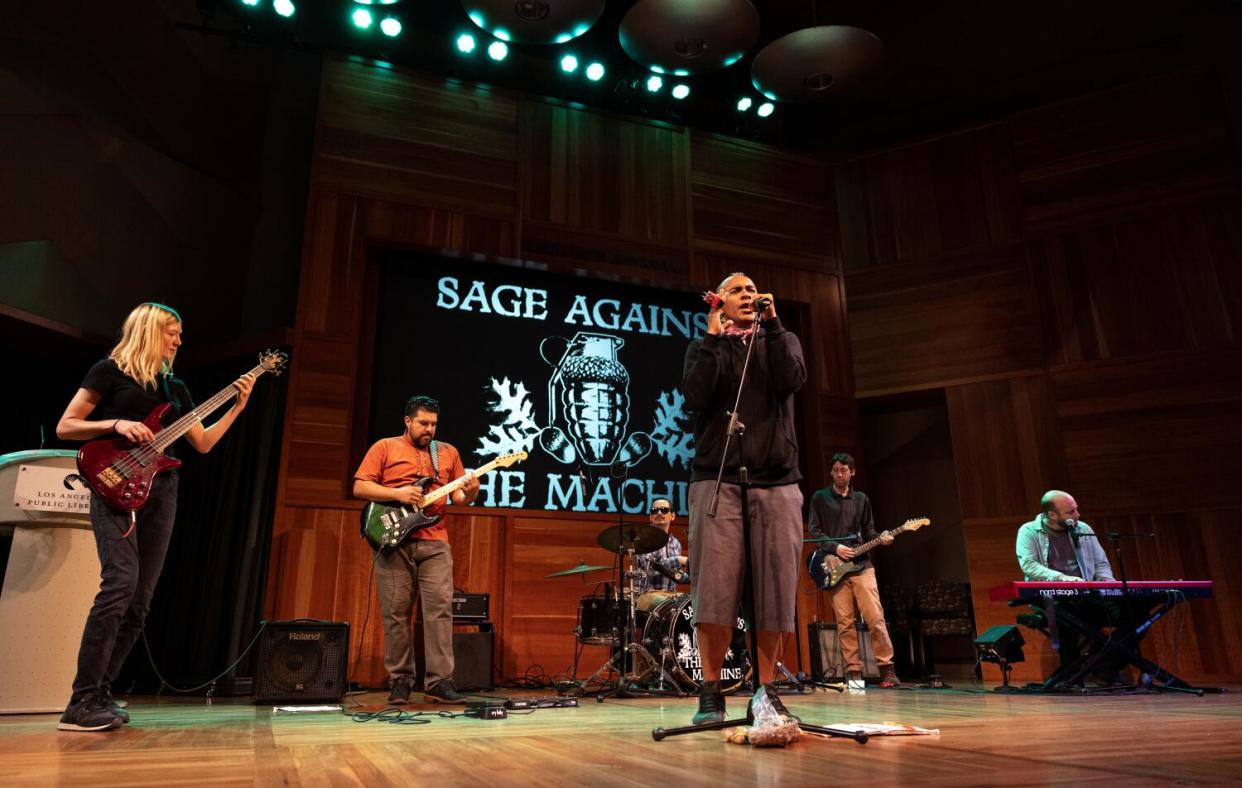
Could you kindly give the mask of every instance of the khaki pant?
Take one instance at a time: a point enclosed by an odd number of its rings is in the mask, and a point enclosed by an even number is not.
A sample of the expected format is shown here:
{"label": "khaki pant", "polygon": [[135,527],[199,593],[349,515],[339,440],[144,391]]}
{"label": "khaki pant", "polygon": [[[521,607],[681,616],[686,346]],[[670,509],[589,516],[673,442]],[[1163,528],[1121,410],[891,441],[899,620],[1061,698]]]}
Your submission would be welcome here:
{"label": "khaki pant", "polygon": [[412,619],[416,590],[421,604],[421,615],[424,631],[425,687],[430,688],[443,679],[452,677],[454,666],[452,643],[453,560],[450,543],[440,540],[412,540],[399,549],[387,554],[380,553],[375,560],[376,583],[385,635],[385,667],[391,677],[404,676],[413,679],[415,672],[412,651]]}
{"label": "khaki pant", "polygon": [[861,672],[863,667],[856,627],[856,610],[869,627],[877,664],[882,669],[893,665],[894,651],[883,613],[873,567],[868,567],[861,572],[850,576],[830,593],[837,626],[837,633],[847,671]]}

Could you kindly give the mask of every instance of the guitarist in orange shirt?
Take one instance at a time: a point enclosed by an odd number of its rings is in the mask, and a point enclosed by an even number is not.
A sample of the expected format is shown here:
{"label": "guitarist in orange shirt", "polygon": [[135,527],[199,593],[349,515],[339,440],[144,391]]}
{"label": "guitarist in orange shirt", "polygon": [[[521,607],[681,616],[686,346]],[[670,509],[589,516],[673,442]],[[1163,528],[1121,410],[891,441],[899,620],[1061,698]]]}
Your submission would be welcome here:
{"label": "guitarist in orange shirt", "polygon": [[[454,657],[452,647],[453,560],[447,531],[441,521],[429,526],[412,532],[406,541],[393,549],[377,550],[374,560],[377,590],[385,632],[385,667],[390,677],[390,704],[408,704],[414,681],[411,621],[415,597],[419,596],[424,630],[425,699],[430,702],[464,703],[453,684]],[[465,471],[458,450],[449,444],[435,441],[440,405],[435,399],[422,395],[409,398],[404,412],[405,433],[380,440],[370,447],[354,477],[353,495],[367,500],[422,507],[425,492],[467,475],[465,486],[452,492],[448,499],[456,505],[469,505],[479,496],[479,480]],[[432,480],[426,489],[416,483],[423,478]]]}
{"label": "guitarist in orange shirt", "polygon": [[[881,687],[889,688],[901,685],[893,667],[894,650],[887,629],[873,567],[866,555],[856,555],[853,547],[877,538],[870,501],[862,492],[852,489],[851,482],[855,472],[855,459],[847,453],[833,454],[831,470],[833,484],[816,492],[811,498],[809,528],[814,537],[851,538],[849,542],[836,543],[836,556],[842,560],[865,564],[865,569],[849,576],[830,591],[837,627],[848,678],[862,680],[862,661],[855,622],[857,610],[869,627],[878,666],[881,672]],[[879,534],[882,544],[893,542],[892,534]]]}

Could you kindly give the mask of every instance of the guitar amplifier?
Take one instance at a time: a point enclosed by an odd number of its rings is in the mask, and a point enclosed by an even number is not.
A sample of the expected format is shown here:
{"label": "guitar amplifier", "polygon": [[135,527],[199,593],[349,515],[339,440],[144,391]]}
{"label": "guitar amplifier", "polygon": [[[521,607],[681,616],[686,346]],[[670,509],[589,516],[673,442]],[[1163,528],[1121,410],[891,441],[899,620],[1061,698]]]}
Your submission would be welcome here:
{"label": "guitar amplifier", "polygon": [[490,593],[469,593],[455,592],[452,599],[452,615],[455,622],[466,622],[485,621],[489,620]]}
{"label": "guitar amplifier", "polygon": [[254,703],[288,702],[297,703],[337,703],[345,696],[349,643],[349,622],[300,620],[267,622],[260,636],[253,688]]}
{"label": "guitar amplifier", "polygon": [[[846,676],[846,668],[836,624],[817,621],[808,623],[808,636],[812,666],[812,676],[815,681],[826,681],[843,680]],[[854,624],[858,634],[860,654],[863,662],[862,671],[864,678],[878,679],[880,675],[872,646],[870,631],[865,622],[859,620]]]}

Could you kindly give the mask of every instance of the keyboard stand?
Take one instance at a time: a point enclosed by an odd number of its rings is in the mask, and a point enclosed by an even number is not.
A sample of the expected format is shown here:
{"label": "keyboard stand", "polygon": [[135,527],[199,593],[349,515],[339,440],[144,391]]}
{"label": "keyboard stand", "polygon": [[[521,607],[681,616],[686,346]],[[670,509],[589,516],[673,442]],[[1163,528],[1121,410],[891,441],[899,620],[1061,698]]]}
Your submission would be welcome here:
{"label": "keyboard stand", "polygon": [[[1086,639],[1087,645],[1078,658],[1054,671],[1040,687],[1041,691],[1092,694],[1096,691],[1108,691],[1108,688],[1083,689],[1078,685],[1109,657],[1118,656],[1150,677],[1146,687],[1160,691],[1185,692],[1201,696],[1206,692],[1222,692],[1220,688],[1196,688],[1143,656],[1140,650],[1140,642],[1144,634],[1153,624],[1186,599],[1182,594],[1170,593],[1162,602],[1148,612],[1146,618],[1124,630],[1119,625],[1107,636],[1095,625],[1061,605],[1056,605],[1055,617],[1058,626],[1066,626]],[[1139,599],[1130,599],[1129,604],[1138,603]],[[1125,598],[1118,598],[1119,602],[1126,603]]]}

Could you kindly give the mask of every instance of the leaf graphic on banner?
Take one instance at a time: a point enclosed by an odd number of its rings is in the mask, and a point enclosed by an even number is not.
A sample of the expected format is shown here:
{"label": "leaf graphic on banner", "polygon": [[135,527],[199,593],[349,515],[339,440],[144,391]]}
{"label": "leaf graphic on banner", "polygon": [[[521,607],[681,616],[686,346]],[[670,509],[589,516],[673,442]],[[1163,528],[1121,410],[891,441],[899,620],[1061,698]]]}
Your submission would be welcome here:
{"label": "leaf graphic on banner", "polygon": [[501,380],[491,378],[490,383],[491,393],[495,395],[494,401],[489,402],[488,409],[494,416],[488,434],[480,438],[475,454],[482,458],[531,450],[535,439],[541,429],[533,418],[533,405],[529,392],[522,381],[512,382],[506,377]]}
{"label": "leaf graphic on banner", "polygon": [[681,392],[675,389],[670,392],[661,392],[657,399],[657,407],[654,417],[654,427],[651,432],[650,436],[658,452],[674,467],[679,466],[688,467],[694,455],[693,435],[689,430],[689,418],[684,409],[685,399]]}

